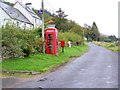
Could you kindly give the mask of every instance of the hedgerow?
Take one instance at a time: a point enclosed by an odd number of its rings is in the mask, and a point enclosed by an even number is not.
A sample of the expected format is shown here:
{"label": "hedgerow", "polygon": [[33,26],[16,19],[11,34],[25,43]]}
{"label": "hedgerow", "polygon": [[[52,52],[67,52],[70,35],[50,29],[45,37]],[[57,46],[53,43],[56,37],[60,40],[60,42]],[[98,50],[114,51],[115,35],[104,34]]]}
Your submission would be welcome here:
{"label": "hedgerow", "polygon": [[[27,57],[31,54],[38,53],[38,52],[42,52],[42,45],[43,45],[41,37],[41,29],[39,28],[35,30],[27,30],[16,27],[13,23],[13,25],[10,25],[6,24],[6,26],[1,28],[0,27],[0,31],[2,31],[2,58],[4,59],[9,58],[13,58],[17,57],[22,58]],[[66,33],[59,32],[58,36],[58,40],[61,41],[61,40],[65,40],[65,42],[72,41],[73,44],[76,44],[77,41],[78,43],[81,44],[83,43],[83,40],[81,36],[75,33],[71,32],[64,32]]]}
{"label": "hedgerow", "polygon": [[64,40],[65,40],[66,43],[66,45],[69,40],[70,42],[71,40],[72,44],[76,44],[77,41],[79,44],[80,45],[84,43],[84,42],[83,38],[79,35],[73,32],[66,32],[64,33],[60,32],[58,36],[59,40],[59,41]]}
{"label": "hedgerow", "polygon": [[2,30],[2,57],[3,59],[6,58],[22,57],[26,57],[30,55],[32,53],[36,53],[41,51],[41,46],[40,46],[41,44],[39,43],[42,43],[40,36],[34,32],[38,32],[35,30],[26,30],[18,28],[15,26],[14,25],[14,24],[11,26],[7,24],[6,25],[6,26],[1,28],[0,30]]}

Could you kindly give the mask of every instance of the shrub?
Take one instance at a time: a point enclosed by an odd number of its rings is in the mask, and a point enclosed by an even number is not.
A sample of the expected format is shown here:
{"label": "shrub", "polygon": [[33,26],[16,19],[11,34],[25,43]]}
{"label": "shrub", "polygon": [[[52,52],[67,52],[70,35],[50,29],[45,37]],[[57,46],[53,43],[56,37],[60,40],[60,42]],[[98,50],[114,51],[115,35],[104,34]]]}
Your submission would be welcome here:
{"label": "shrub", "polygon": [[60,40],[58,41],[65,40],[65,42],[72,41],[72,44],[76,44],[77,41],[79,44],[83,44],[84,42],[84,41],[81,36],[73,32],[64,32],[66,33],[59,32],[58,39]]}
{"label": "shrub", "polygon": [[[3,59],[7,58],[22,57],[26,57],[33,53],[42,52],[43,47],[42,49],[42,47],[43,45],[41,37],[41,29],[39,28],[35,30],[25,30],[18,28],[15,26],[14,25],[14,24],[11,26],[7,24],[6,25],[6,26],[0,29],[2,32],[2,53],[3,51],[2,55]],[[64,40],[66,41],[64,42],[72,41],[72,44],[76,44],[77,41],[79,45],[80,44],[83,44],[84,42],[84,41],[81,36],[73,32],[68,32],[62,33],[60,31],[58,36],[60,37],[58,37],[59,41]],[[67,46],[67,43],[66,44]]]}
{"label": "shrub", "polygon": [[10,26],[6,24],[6,26],[0,29],[2,32],[2,55],[3,59],[6,58],[21,57],[28,56],[32,53],[35,53],[41,50],[39,43],[40,43],[39,38],[40,40],[40,36],[37,34],[35,33],[39,33],[35,31],[37,30],[25,30],[18,28],[17,29],[14,25]]}
{"label": "shrub", "polygon": [[22,48],[24,55],[24,57],[28,57],[30,54],[30,49],[28,47],[24,47]]}
{"label": "shrub", "polygon": [[105,42],[111,42],[111,40],[106,38],[104,41]]}

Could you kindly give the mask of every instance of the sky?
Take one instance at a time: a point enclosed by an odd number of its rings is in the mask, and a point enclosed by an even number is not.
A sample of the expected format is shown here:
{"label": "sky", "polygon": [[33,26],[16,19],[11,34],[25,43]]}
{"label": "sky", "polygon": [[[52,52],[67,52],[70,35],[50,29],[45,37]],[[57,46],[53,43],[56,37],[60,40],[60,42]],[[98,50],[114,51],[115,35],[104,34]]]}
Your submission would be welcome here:
{"label": "sky", "polygon": [[[68,15],[67,19],[71,20],[75,20],[74,21],[82,26],[84,26],[85,23],[91,26],[92,26],[93,21],[94,22],[96,23],[98,28],[100,32],[101,33],[109,35],[116,35],[118,38],[118,4],[119,0],[44,0],[44,8],[52,12],[54,12],[58,10],[59,8],[63,8],[62,9],[65,13],[66,14]],[[32,3],[32,7],[34,7],[36,9],[40,9],[41,7],[41,0],[19,0],[17,1],[22,1],[23,4],[28,3]],[[13,3],[17,0],[5,0]]]}

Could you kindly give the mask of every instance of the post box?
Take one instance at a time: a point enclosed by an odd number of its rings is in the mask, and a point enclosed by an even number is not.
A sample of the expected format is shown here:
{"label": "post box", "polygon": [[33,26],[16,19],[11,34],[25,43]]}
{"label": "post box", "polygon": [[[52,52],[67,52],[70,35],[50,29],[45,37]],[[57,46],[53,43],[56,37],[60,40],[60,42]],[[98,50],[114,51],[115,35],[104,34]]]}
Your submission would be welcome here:
{"label": "post box", "polygon": [[48,27],[46,30],[46,54],[49,54],[58,55],[58,30],[56,28],[52,27]]}
{"label": "post box", "polygon": [[65,45],[65,41],[63,39],[60,44],[61,47],[64,47]]}
{"label": "post box", "polygon": [[60,45],[62,48],[62,53],[64,53],[64,51],[65,41],[63,40],[61,40]]}

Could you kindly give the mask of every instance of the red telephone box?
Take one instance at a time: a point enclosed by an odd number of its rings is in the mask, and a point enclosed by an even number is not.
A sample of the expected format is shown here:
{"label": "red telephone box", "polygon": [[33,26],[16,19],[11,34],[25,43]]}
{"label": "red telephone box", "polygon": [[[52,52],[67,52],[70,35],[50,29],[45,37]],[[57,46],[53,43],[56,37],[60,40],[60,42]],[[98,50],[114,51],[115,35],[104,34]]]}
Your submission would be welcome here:
{"label": "red telephone box", "polygon": [[46,54],[49,54],[58,55],[58,30],[57,29],[53,27],[50,27],[46,29]]}

